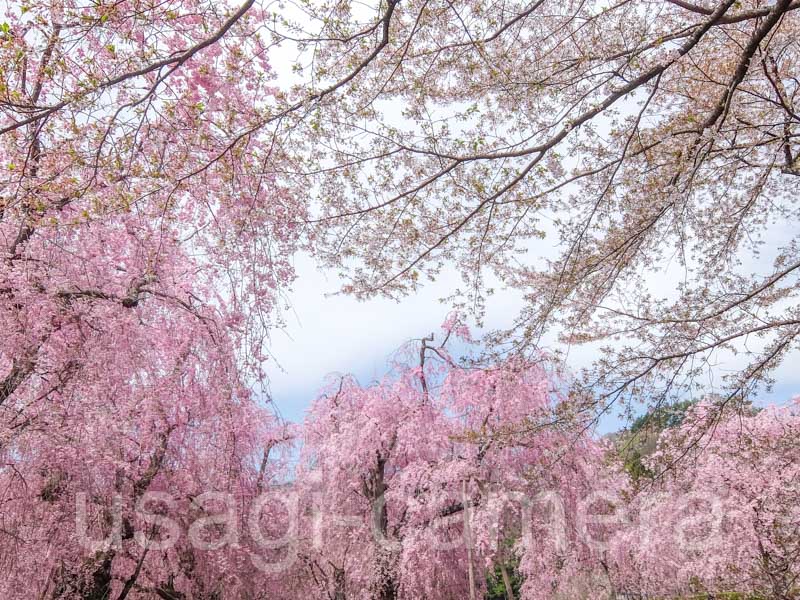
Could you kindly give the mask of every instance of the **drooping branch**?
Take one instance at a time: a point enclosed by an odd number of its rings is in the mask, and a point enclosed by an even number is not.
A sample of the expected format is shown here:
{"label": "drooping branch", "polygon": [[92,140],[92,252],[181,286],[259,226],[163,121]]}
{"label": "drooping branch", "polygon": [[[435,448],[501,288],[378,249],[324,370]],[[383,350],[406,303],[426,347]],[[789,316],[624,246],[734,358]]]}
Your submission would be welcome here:
{"label": "drooping branch", "polygon": [[103,81],[83,91],[75,97],[68,98],[51,106],[38,108],[36,114],[13,123],[0,129],[0,136],[22,127],[44,119],[75,102],[87,96],[113,87],[123,82],[155,72],[166,66],[175,68],[185,63],[201,51],[217,43],[248,11],[253,5],[256,0],[246,0],[222,25],[219,29],[210,36],[197,44],[183,51],[169,57],[153,62],[138,69],[126,72]]}

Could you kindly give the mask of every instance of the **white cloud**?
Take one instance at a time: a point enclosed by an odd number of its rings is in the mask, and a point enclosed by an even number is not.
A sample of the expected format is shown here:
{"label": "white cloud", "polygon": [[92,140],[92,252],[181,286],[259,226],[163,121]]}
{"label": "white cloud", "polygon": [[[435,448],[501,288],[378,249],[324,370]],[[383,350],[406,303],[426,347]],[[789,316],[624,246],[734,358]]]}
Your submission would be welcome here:
{"label": "white cloud", "polygon": [[[312,259],[306,255],[299,255],[294,262],[299,276],[289,297],[292,309],[285,315],[286,327],[273,333],[270,350],[275,359],[268,369],[272,396],[282,415],[290,420],[297,420],[316,395],[326,376],[331,373],[354,373],[364,383],[381,377],[386,373],[388,357],[406,341],[437,331],[451,309],[439,300],[449,295],[462,281],[454,271],[445,271],[436,281],[425,286],[417,293],[398,302],[380,297],[361,302],[347,295],[334,295],[342,284],[334,272],[317,269]],[[522,306],[520,293],[507,290],[498,290],[487,305],[486,327],[490,329],[509,325]]]}

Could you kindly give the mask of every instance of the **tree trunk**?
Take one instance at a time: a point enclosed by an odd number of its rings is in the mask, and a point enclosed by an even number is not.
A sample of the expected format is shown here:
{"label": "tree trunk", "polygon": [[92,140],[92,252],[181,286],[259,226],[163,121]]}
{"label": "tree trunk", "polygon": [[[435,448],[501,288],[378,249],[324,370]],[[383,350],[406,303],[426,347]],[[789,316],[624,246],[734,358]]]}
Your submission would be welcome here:
{"label": "tree trunk", "polygon": [[515,598],[511,581],[508,571],[504,562],[500,562],[500,568],[502,577],[505,589],[506,595],[507,600],[515,600]]}

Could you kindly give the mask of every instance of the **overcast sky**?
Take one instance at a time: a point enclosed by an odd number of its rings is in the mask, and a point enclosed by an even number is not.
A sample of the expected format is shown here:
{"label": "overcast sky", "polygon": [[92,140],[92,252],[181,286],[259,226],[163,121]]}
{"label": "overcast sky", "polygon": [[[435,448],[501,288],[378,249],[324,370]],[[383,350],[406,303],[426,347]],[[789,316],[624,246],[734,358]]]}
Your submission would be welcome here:
{"label": "overcast sky", "polygon": [[[460,279],[455,272],[445,272],[440,279],[399,302],[382,298],[361,302],[349,296],[334,295],[341,283],[334,272],[318,270],[310,258],[301,254],[294,260],[299,277],[290,295],[291,311],[285,314],[286,326],[284,330],[274,332],[270,347],[274,360],[268,369],[273,399],[284,417],[291,420],[299,420],[325,380],[325,376],[332,373],[354,373],[363,385],[380,378],[387,372],[387,358],[408,340],[436,332],[450,311],[450,307],[438,301],[459,285]],[[518,291],[498,291],[488,304],[486,327],[492,329],[510,324],[522,305]]]}
{"label": "overcast sky", "polygon": [[[421,337],[438,330],[450,309],[439,301],[460,284],[460,278],[452,271],[445,271],[438,281],[425,287],[417,294],[398,302],[380,298],[360,302],[350,296],[334,295],[340,285],[335,273],[318,270],[311,258],[301,255],[295,259],[298,278],[290,295],[291,311],[285,314],[286,328],[273,333],[270,349],[274,359],[268,367],[272,397],[283,418],[292,421],[300,421],[330,373],[353,373],[363,385],[381,378],[387,371],[387,358],[407,340]],[[493,329],[510,325],[522,305],[519,292],[512,290],[498,290],[487,302],[486,329]],[[797,367],[798,354],[794,353],[786,359],[776,374],[778,383],[772,394],[761,394],[762,401],[784,402],[800,392],[800,380]],[[577,347],[570,350],[568,365],[574,371],[588,365],[594,357],[594,350],[587,347]],[[622,423],[617,415],[611,415],[602,421],[598,431],[605,433],[619,428]],[[720,375],[735,365],[721,360],[715,371]]]}
{"label": "overcast sky", "polygon": [[[270,349],[274,359],[267,367],[272,397],[282,417],[299,422],[323,385],[327,375],[334,373],[353,373],[363,385],[380,378],[387,372],[387,358],[406,341],[437,331],[451,309],[439,299],[449,295],[463,283],[453,270],[444,270],[435,283],[426,285],[420,292],[399,302],[380,298],[362,302],[348,296],[335,295],[341,284],[335,273],[319,270],[309,257],[300,255],[294,260],[298,277],[289,296],[291,310],[284,315],[286,327],[273,333]],[[519,291],[499,289],[487,300],[485,330],[492,330],[510,325],[523,304]],[[796,352],[787,357],[775,374],[778,383],[772,393],[760,395],[762,401],[784,402],[800,392],[800,372],[796,367],[800,355]],[[291,71],[296,54],[290,47],[284,46],[271,52],[271,62],[277,75],[276,84],[285,89],[300,78]],[[575,371],[589,365],[597,354],[592,347],[572,347],[567,357],[567,366]],[[795,223],[776,223],[766,235],[772,249],[794,236]],[[555,254],[557,235],[531,243],[528,256],[531,260]],[[744,266],[765,274],[771,269],[771,254],[768,249],[761,258],[743,257]],[[651,278],[652,292],[663,297],[675,292],[674,283],[665,275]],[[739,365],[743,357],[722,359],[715,367],[714,379]],[[621,423],[617,415],[608,415],[598,428],[602,433],[618,429]]]}

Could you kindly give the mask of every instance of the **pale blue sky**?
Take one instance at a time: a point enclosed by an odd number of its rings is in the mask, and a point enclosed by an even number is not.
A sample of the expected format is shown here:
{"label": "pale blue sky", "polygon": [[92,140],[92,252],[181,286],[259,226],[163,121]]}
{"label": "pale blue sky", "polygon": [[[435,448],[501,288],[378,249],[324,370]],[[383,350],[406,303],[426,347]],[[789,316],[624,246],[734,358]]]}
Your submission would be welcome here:
{"label": "pale blue sky", "polygon": [[[268,366],[271,394],[282,416],[291,421],[300,421],[330,373],[354,373],[363,385],[386,374],[388,357],[409,339],[422,337],[437,330],[451,308],[438,300],[451,294],[463,282],[454,270],[445,270],[435,283],[426,285],[420,292],[399,302],[378,298],[363,302],[347,296],[333,295],[341,284],[335,273],[318,270],[310,257],[299,255],[295,260],[298,278],[289,296],[291,310],[284,315],[286,327],[273,333],[270,350],[275,359]],[[523,304],[519,291],[499,289],[487,302],[486,329],[495,329],[510,325]],[[800,372],[797,368],[799,352],[787,357],[775,375],[778,383],[771,395],[762,394],[761,400],[784,402],[800,391]],[[288,44],[272,50],[270,58],[276,73],[278,87],[287,88],[301,79],[291,69],[296,54]],[[588,366],[597,354],[592,347],[570,348],[567,364],[573,371]],[[531,242],[528,258],[532,260],[555,255],[557,235]],[[764,235],[772,248],[794,236],[795,223],[777,223]],[[667,275],[650,278],[655,295],[669,296],[677,288]],[[755,272],[766,272],[770,269],[771,253],[768,248],[762,257],[744,257],[743,262]],[[607,432],[618,428],[621,422],[612,414],[601,423],[600,432]],[[715,375],[737,366],[738,359],[732,357],[719,361]]]}
{"label": "pale blue sky", "polygon": [[[300,254],[295,260],[298,278],[289,296],[291,310],[283,315],[287,324],[284,329],[273,333],[270,349],[275,359],[267,367],[272,396],[281,416],[290,421],[300,421],[330,373],[353,373],[363,385],[381,378],[388,370],[388,358],[408,340],[437,332],[450,309],[439,301],[462,283],[455,271],[445,271],[437,281],[424,287],[421,291],[398,302],[382,298],[360,301],[346,295],[336,295],[340,282],[335,273],[317,269],[312,259]],[[519,291],[499,289],[487,302],[486,329],[493,329],[510,325],[522,305]],[[776,374],[777,384],[771,394],[761,394],[761,401],[784,402],[800,392],[800,373],[796,367],[799,354],[795,353],[788,356]],[[581,346],[571,348],[567,363],[573,371],[589,365],[596,355],[594,348]],[[600,423],[599,432],[604,433],[620,428],[621,420],[612,413]],[[721,361],[715,370],[720,374],[734,366],[732,362]]]}

